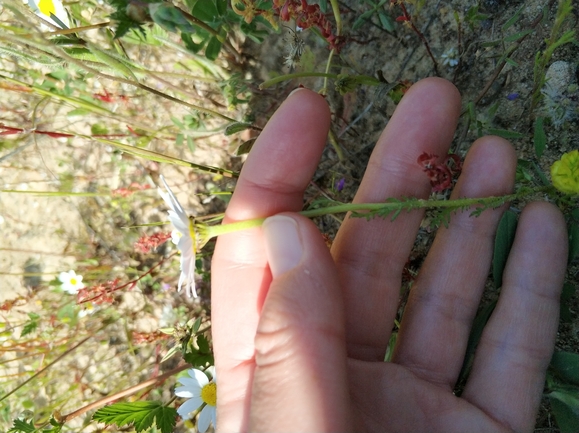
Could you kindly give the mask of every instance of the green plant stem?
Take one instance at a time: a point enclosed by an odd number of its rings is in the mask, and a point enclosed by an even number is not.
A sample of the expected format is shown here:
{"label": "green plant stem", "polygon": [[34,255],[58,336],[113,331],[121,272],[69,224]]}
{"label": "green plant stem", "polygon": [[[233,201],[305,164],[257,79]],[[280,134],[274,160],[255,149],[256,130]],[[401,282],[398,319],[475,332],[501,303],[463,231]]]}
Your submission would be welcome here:
{"label": "green plant stem", "polygon": [[[412,199],[405,201],[401,201],[381,203],[347,203],[299,212],[305,217],[312,218],[321,216],[351,212],[358,213],[360,217],[366,212],[379,212],[385,215],[403,210],[408,211],[419,209],[448,208],[463,209],[475,206],[499,206],[507,202],[538,192],[552,190],[551,186],[543,188],[535,189],[527,189],[521,192],[503,196],[495,196],[480,198],[466,198],[450,200]],[[266,218],[259,218],[221,225],[209,226],[202,224],[195,224],[199,231],[202,245],[212,238],[221,235],[261,226]]]}
{"label": "green plant stem", "polygon": [[[342,28],[342,24],[339,6],[338,0],[330,0],[334,17],[336,21],[336,37],[338,38],[341,34]],[[327,61],[325,73],[329,74],[333,57],[336,52],[336,48],[333,48],[330,53]],[[327,93],[327,84],[329,76],[325,76],[322,89],[319,94],[326,95]]]}
{"label": "green plant stem", "polygon": [[324,80],[322,89],[320,90],[320,94],[325,96],[327,93],[327,86],[328,78],[332,77],[329,73],[331,66],[332,60],[336,50],[332,49],[330,53],[327,61]]}
{"label": "green plant stem", "polygon": [[330,74],[326,72],[322,73],[323,72],[298,72],[279,76],[264,82],[259,85],[259,89],[262,90],[271,86],[278,83],[296,78],[309,77],[324,77],[337,79],[339,75],[335,74]]}
{"label": "green plant stem", "polygon": [[[102,78],[124,83],[141,89],[158,96],[200,112],[232,122],[237,122],[237,120],[216,111],[186,102],[134,80],[122,77],[109,75],[100,71],[94,67],[86,65],[87,63],[77,59],[68,54],[65,50],[52,44],[48,41],[39,42],[35,41],[36,44],[40,44],[43,48],[51,52],[55,57],[60,58]],[[25,45],[32,42],[28,41],[23,42],[17,38],[14,38],[9,35],[3,35],[3,39],[21,45]],[[106,112],[110,116],[110,111],[99,107],[101,111]],[[48,91],[43,91],[51,96],[55,97],[56,95]],[[38,92],[45,89],[40,89],[35,86],[31,86]],[[9,79],[8,77],[0,76],[0,78]],[[122,62],[116,62],[117,64]]]}

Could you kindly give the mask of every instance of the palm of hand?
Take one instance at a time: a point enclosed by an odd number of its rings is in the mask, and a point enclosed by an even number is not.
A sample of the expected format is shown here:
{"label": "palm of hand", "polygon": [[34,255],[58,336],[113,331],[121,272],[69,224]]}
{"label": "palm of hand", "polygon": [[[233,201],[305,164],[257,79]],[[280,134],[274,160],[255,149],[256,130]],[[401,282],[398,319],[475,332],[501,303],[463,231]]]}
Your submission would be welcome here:
{"label": "palm of hand", "polygon": [[[392,363],[382,362],[397,308],[402,270],[412,248],[423,214],[415,211],[391,221],[346,218],[334,242],[330,256],[314,224],[293,214],[304,250],[300,263],[289,272],[279,273],[263,245],[271,240],[265,227],[223,236],[219,238],[213,260],[212,309],[214,347],[218,377],[218,430],[223,431],[371,431],[446,432],[531,431],[556,331],[559,293],[565,271],[565,224],[557,209],[545,203],[528,205],[523,213],[505,273],[501,297],[480,341],[470,377],[461,398],[451,394],[462,364],[469,332],[489,272],[495,228],[504,209],[486,210],[479,218],[471,218],[468,211],[453,215],[449,227],[440,229],[412,290],[405,312]],[[330,117],[324,100],[312,92],[302,91],[289,97],[264,129],[246,163],[225,217],[225,223],[301,209],[304,190],[314,171],[326,138]],[[439,79],[427,79],[410,88],[377,144],[354,202],[378,202],[387,197],[428,197],[430,184],[415,159],[423,152],[441,155],[447,153],[460,110],[460,96],[451,84]],[[516,156],[509,143],[495,136],[478,140],[470,150],[452,198],[508,194],[513,186]],[[540,244],[544,251],[531,253]]]}

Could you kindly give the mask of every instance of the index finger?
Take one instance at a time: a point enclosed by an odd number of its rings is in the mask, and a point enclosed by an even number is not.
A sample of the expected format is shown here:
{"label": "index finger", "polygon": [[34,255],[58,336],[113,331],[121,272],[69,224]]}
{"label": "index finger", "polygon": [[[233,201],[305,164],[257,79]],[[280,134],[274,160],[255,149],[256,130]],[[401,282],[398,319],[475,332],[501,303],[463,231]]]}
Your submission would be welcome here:
{"label": "index finger", "polygon": [[[218,414],[219,430],[241,432],[247,429],[249,401],[254,364],[254,340],[262,303],[271,281],[262,239],[261,227],[220,236],[215,249],[212,264],[212,322],[215,363],[219,379],[218,396]],[[225,216],[224,223],[269,216],[284,211],[298,211],[302,208],[304,191],[314,173],[326,141],[330,120],[328,105],[322,97],[308,90],[301,90],[289,96],[270,120],[256,142],[242,170],[239,180]]]}

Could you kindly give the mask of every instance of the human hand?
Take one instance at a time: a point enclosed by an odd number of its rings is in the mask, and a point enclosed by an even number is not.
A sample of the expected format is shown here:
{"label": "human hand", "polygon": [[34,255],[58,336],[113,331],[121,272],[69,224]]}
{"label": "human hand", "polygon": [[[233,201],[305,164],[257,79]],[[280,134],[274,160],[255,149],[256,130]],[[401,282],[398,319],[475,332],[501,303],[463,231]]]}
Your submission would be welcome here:
{"label": "human hand", "polygon": [[[217,429],[223,432],[282,431],[339,432],[361,431],[398,432],[462,432],[529,431],[533,429],[547,367],[552,354],[558,322],[559,298],[566,265],[567,243],[564,219],[556,207],[546,203],[529,203],[520,216],[517,232],[504,275],[501,296],[479,343],[470,377],[460,398],[452,393],[463,362],[468,337],[490,267],[495,230],[504,208],[484,211],[478,218],[469,217],[469,210],[454,214],[448,227],[440,229],[412,289],[404,314],[392,362],[383,362],[398,304],[402,270],[409,255],[424,212],[416,211],[399,216],[397,220],[346,218],[335,239],[330,254],[314,223],[295,213],[303,207],[303,193],[314,172],[326,140],[330,119],[328,106],[322,97],[306,89],[290,95],[263,130],[246,162],[226,214],[224,223],[285,213],[266,220],[262,227],[219,236],[212,264],[212,326],[218,384]],[[460,95],[451,83],[432,77],[415,84],[405,95],[377,143],[354,202],[380,202],[390,197],[429,197],[430,182],[415,160],[422,153],[447,154],[460,112]],[[502,195],[512,191],[517,157],[510,143],[498,137],[483,137],[472,145],[451,198]]]}

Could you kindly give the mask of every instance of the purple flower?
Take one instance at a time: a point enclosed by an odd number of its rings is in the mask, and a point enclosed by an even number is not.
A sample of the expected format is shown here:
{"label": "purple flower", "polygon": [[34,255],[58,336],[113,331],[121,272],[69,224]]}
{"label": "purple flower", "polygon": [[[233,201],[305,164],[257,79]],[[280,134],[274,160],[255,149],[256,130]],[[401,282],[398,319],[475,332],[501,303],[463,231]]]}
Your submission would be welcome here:
{"label": "purple flower", "polygon": [[345,178],[341,178],[340,180],[336,181],[336,182],[335,186],[337,191],[340,192],[343,190],[345,183]]}
{"label": "purple flower", "polygon": [[518,98],[519,96],[519,94],[515,92],[513,93],[511,93],[507,95],[507,99],[510,101],[512,101]]}

